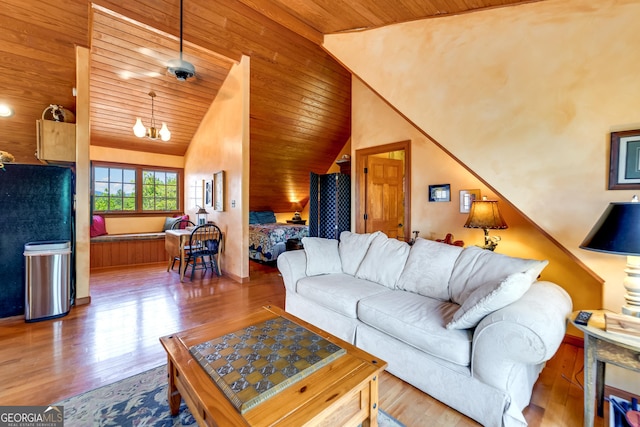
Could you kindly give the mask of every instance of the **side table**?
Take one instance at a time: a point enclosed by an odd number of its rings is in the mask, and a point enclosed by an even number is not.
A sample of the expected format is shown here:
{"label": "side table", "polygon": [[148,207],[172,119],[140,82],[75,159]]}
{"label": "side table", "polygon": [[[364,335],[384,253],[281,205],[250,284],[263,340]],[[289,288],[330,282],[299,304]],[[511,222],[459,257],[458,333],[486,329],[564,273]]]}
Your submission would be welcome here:
{"label": "side table", "polygon": [[587,326],[574,323],[578,310],[570,315],[570,320],[573,325],[584,333],[584,427],[590,427],[594,426],[594,401],[597,400],[597,415],[603,417],[605,367],[608,363],[640,373],[640,339],[632,337],[605,331],[605,325],[604,310],[593,310]]}

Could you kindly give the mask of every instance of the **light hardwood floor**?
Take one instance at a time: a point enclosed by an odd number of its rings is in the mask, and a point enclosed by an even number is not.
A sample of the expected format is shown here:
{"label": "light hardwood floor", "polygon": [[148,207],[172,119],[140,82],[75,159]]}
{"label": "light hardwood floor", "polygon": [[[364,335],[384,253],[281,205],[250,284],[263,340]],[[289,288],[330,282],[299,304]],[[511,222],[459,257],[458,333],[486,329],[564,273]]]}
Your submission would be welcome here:
{"label": "light hardwood floor", "polygon": [[[0,320],[0,405],[46,405],[121,379],[165,363],[166,357],[158,338],[203,323],[240,315],[267,304],[284,306],[284,288],[277,269],[252,262],[249,282],[241,285],[227,278],[208,275],[201,279],[198,271],[193,282],[180,283],[177,272],[166,272],[166,263],[96,271],[91,274],[91,304],[73,308],[68,316],[59,319],[27,324],[21,319]],[[583,349],[563,343],[557,354],[547,365],[536,384],[531,403],[525,413],[530,426],[582,426],[582,375]],[[386,372],[380,382],[380,407],[408,426],[474,426],[478,424]],[[602,418],[596,418],[596,427],[605,425]]]}

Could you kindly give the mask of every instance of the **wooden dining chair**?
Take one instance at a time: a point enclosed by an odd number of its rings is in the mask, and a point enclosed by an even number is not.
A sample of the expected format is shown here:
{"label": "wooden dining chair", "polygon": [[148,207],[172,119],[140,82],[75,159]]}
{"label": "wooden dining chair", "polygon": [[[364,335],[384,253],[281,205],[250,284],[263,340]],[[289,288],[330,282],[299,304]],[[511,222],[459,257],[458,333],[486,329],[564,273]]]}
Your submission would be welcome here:
{"label": "wooden dining chair", "polygon": [[192,269],[191,274],[191,281],[196,270],[206,270],[210,267],[217,276],[221,275],[219,260],[220,254],[222,250],[223,238],[221,230],[214,224],[208,223],[199,226],[194,229],[190,235],[189,244],[190,250],[187,256],[185,264],[185,274],[190,265]]}
{"label": "wooden dining chair", "polygon": [[[181,229],[185,229],[187,227],[196,225],[191,220],[178,219],[171,225],[171,230]],[[171,266],[172,271],[176,262],[180,263],[180,256],[178,255],[179,256],[174,256]],[[186,253],[190,250],[189,249],[186,245],[184,249],[186,255]],[[182,267],[183,266],[179,265],[179,272]]]}

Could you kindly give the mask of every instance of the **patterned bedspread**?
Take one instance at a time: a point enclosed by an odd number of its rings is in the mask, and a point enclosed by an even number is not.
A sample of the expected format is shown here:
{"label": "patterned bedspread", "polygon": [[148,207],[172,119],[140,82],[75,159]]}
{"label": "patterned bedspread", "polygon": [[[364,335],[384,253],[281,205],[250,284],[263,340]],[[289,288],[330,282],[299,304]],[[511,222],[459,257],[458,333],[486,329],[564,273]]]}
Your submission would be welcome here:
{"label": "patterned bedspread", "polygon": [[295,224],[270,223],[268,224],[249,224],[249,258],[263,261],[275,261],[280,253],[286,251],[286,241],[289,239],[301,239],[308,236],[308,226]]}

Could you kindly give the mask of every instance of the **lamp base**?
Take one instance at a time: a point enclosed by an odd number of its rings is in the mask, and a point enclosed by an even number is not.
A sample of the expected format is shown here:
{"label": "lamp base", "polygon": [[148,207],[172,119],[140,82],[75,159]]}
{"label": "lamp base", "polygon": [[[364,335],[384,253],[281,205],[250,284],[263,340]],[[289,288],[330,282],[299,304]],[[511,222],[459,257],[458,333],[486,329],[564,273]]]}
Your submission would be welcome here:
{"label": "lamp base", "polygon": [[623,314],[631,316],[640,318],[640,307],[633,307],[626,305],[622,307],[621,312]]}
{"label": "lamp base", "polygon": [[625,271],[627,275],[623,282],[626,292],[624,296],[625,301],[625,305],[622,306],[622,313],[628,315],[636,317],[640,317],[640,257],[636,256],[627,256],[627,263]]}
{"label": "lamp base", "polygon": [[488,231],[488,229],[484,229],[484,234],[485,244],[482,248],[487,250],[494,251],[498,244],[498,242],[502,239],[498,236],[489,236]]}

